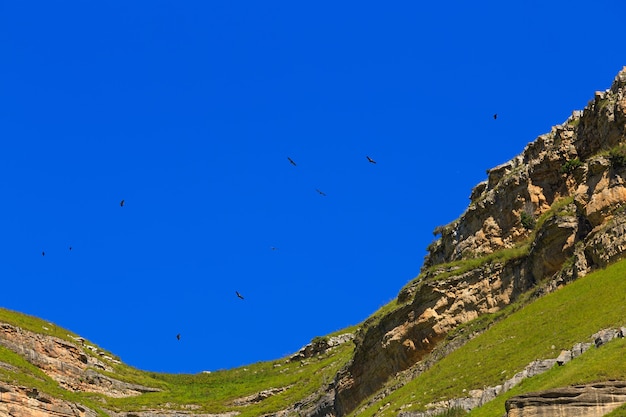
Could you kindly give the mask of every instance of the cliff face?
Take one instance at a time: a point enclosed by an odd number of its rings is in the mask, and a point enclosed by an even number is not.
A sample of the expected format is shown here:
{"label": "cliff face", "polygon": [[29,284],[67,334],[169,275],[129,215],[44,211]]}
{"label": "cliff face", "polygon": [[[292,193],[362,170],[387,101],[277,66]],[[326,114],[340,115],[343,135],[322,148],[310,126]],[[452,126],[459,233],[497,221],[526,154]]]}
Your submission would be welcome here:
{"label": "cliff face", "polygon": [[[438,239],[431,244],[420,275],[401,290],[394,305],[362,324],[356,333],[316,341],[287,360],[285,367],[303,367],[337,347],[354,342],[351,360],[336,373],[332,381],[326,379],[315,393],[294,401],[280,412],[267,412],[263,415],[343,416],[355,411],[368,399],[384,397],[396,388],[390,381],[402,374],[404,379],[415,377],[435,361],[463,343],[461,339],[448,340],[449,334],[460,326],[485,314],[498,312],[532,289],[537,294],[549,292],[598,268],[602,268],[626,256],[626,66],[618,75],[609,90],[597,93],[584,110],[575,112],[562,124],[528,144],[521,154],[509,161],[488,171],[488,179],[472,189],[468,208],[458,219],[437,229]],[[92,393],[100,399],[139,396],[159,390],[115,378],[117,360],[78,338],[69,340],[28,331],[13,325],[0,323],[0,346],[20,355],[67,391]],[[91,409],[19,384],[6,382],[0,385],[0,416],[95,416]],[[222,417],[238,415],[230,406],[247,407],[250,401],[289,393],[290,387],[268,387],[264,390],[223,407]],[[544,397],[538,395],[532,399],[520,398],[510,403],[510,415],[543,415],[537,411],[528,411]],[[106,411],[114,416],[143,415],[150,416],[171,415],[171,410],[138,411],[130,413]],[[10,374],[12,365],[0,361],[0,377],[6,369]],[[204,416],[191,410],[180,414]]]}
{"label": "cliff face", "polygon": [[[519,295],[541,282],[552,279],[554,283],[545,288],[549,290],[623,257],[626,249],[626,216],[622,208],[626,200],[626,148],[621,147],[626,141],[626,68],[620,72],[609,90],[598,93],[583,111],[577,111],[563,124],[554,127],[550,133],[541,135],[512,160],[488,171],[488,178],[471,191],[470,205],[459,219],[435,231],[442,235],[430,246],[421,275],[399,293],[398,300],[399,307],[376,322],[365,326],[357,343],[353,361],[337,378],[335,390],[336,415],[346,415],[364,400],[375,393],[393,376],[412,367],[433,350],[452,329],[483,314],[497,311],[516,300]],[[484,263],[465,271],[458,261],[485,258]],[[489,259],[489,255],[508,251],[520,252],[505,259]]]}
{"label": "cliff face", "polygon": [[552,132],[540,136],[526,147],[522,153],[508,162],[488,171],[488,179],[475,187],[471,194],[469,207],[457,221],[441,228],[441,238],[430,247],[425,263],[425,267],[470,257],[492,253],[500,249],[512,247],[528,237],[529,232],[522,222],[522,216],[537,217],[549,210],[554,202],[563,197],[574,196],[576,200],[578,221],[583,233],[606,222],[626,195],[622,176],[623,168],[620,163],[612,165],[607,152],[624,142],[626,115],[626,99],[624,89],[626,85],[626,71],[622,70],[609,90],[596,93],[594,98],[583,112],[576,111],[564,124],[553,127]]}
{"label": "cliff face", "polygon": [[[399,308],[382,318],[378,324],[366,327],[356,348],[352,364],[338,378],[336,392],[336,414],[341,415],[349,413],[364,399],[376,391],[392,376],[416,364],[429,354],[448,333],[458,325],[469,321],[482,314],[495,312],[507,305],[520,293],[530,288],[532,282],[528,281],[525,263],[521,261],[508,264],[487,265],[473,269],[462,274],[440,279],[426,280],[405,289],[400,295],[400,300],[409,300]],[[443,269],[439,274],[447,272]]]}

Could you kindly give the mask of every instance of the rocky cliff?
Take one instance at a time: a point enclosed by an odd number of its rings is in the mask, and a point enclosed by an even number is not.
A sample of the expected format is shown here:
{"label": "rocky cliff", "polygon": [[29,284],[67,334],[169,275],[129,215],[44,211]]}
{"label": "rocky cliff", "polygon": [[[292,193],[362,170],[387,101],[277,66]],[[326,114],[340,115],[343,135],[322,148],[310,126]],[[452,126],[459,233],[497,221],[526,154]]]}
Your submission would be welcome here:
{"label": "rocky cliff", "polygon": [[[626,67],[618,75],[608,91],[598,92],[583,111],[575,111],[566,121],[527,145],[523,152],[510,161],[488,171],[488,179],[472,189],[469,207],[457,220],[434,231],[441,236],[430,246],[421,275],[401,291],[397,299],[399,307],[374,323],[364,326],[358,339],[353,361],[337,378],[335,389],[335,413],[340,416],[350,413],[364,400],[378,391],[389,378],[418,364],[454,328],[483,314],[498,311],[534,286],[551,279],[555,284],[545,287],[549,290],[623,257],[626,253],[626,215],[623,209],[626,198]],[[475,266],[465,267],[472,259],[483,259]]]}
{"label": "rocky cliff", "polygon": [[[347,352],[346,344],[354,345],[348,361],[329,364],[326,370],[342,364],[331,379],[323,378],[320,386],[278,411],[264,411],[263,415],[343,416],[363,410],[419,375],[476,334],[456,331],[462,326],[486,315],[497,313],[523,297],[538,297],[626,257],[626,74],[625,67],[616,77],[610,89],[597,93],[584,110],[575,112],[562,124],[528,144],[519,156],[488,171],[488,178],[471,190],[469,207],[458,219],[435,230],[437,238],[430,246],[420,275],[402,289],[393,303],[368,319],[352,334],[318,340],[273,368],[284,367],[299,372],[316,361],[330,360],[333,351]],[[106,399],[149,395],[159,389],[115,378],[115,358],[84,344],[81,339],[67,340],[31,332],[9,324],[0,324],[0,346],[20,355],[67,391],[92,393],[105,403]],[[91,416],[95,411],[66,399],[56,399],[35,389],[6,381],[0,387],[0,415],[32,416],[62,415]],[[292,384],[279,387],[271,387],[229,402],[243,411],[250,403],[292,393]],[[519,398],[508,405],[510,415],[529,415],[531,408],[546,402],[546,395]],[[129,414],[103,409],[98,412],[113,415],[142,415],[140,410]],[[244,412],[220,405],[224,415],[234,415]],[[148,415],[167,415],[170,410],[153,410]],[[180,414],[210,415],[188,410]],[[13,365],[0,363],[7,370]]]}

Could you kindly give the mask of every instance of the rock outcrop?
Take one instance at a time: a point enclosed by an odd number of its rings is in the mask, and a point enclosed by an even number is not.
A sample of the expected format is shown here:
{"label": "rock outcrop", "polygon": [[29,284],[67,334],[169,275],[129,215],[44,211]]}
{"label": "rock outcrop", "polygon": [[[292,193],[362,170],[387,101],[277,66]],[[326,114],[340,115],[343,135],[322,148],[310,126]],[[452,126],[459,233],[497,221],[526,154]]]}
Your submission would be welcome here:
{"label": "rock outcrop", "polygon": [[600,383],[559,388],[516,396],[506,401],[507,417],[599,417],[605,415],[626,402],[626,381],[609,381]]}
{"label": "rock outcrop", "polygon": [[58,399],[46,394],[42,393],[35,388],[31,388],[0,383],[0,415],[4,416],[19,417],[97,417],[96,412],[84,406],[67,401]]}
{"label": "rock outcrop", "polygon": [[[455,327],[483,314],[497,311],[516,300],[517,296],[541,282],[553,279],[556,284],[550,290],[626,256],[626,215],[623,209],[626,198],[626,68],[623,68],[608,91],[599,92],[583,111],[576,111],[562,124],[528,144],[522,153],[511,160],[488,171],[488,179],[474,188],[468,209],[456,221],[435,230],[441,236],[430,247],[420,276],[399,293],[395,310],[366,324],[357,338],[354,360],[338,375],[335,386],[335,414],[341,416],[350,413],[358,404],[381,388],[388,379],[418,363]],[[482,258],[485,262],[466,268],[457,262]],[[491,254],[511,252],[509,256],[488,258]]]}
{"label": "rock outcrop", "polygon": [[357,345],[351,365],[338,375],[336,390],[336,412],[340,415],[350,412],[365,398],[372,394],[391,376],[408,368],[424,358],[452,329],[485,313],[495,312],[507,305],[519,294],[531,287],[523,261],[514,260],[508,263],[487,264],[461,274],[446,276],[447,270],[434,271],[431,279],[424,280],[406,288],[401,294],[401,298],[411,300],[375,323],[364,326],[365,330],[357,338]]}
{"label": "rock outcrop", "polygon": [[83,339],[79,338],[78,343],[73,343],[63,339],[45,334],[32,332],[6,323],[0,323],[0,345],[22,356],[57,382],[65,389],[72,391],[81,391],[99,393],[112,397],[122,397],[140,395],[141,393],[158,391],[157,389],[120,381],[114,378],[102,374],[98,370],[109,372],[113,371],[112,365],[116,360],[100,351],[92,345],[85,345]]}
{"label": "rock outcrop", "polygon": [[336,346],[350,341],[354,339],[354,333],[345,333],[336,336],[328,337],[319,337],[314,339],[313,341],[302,348],[290,357],[290,361],[304,360],[323,353]]}

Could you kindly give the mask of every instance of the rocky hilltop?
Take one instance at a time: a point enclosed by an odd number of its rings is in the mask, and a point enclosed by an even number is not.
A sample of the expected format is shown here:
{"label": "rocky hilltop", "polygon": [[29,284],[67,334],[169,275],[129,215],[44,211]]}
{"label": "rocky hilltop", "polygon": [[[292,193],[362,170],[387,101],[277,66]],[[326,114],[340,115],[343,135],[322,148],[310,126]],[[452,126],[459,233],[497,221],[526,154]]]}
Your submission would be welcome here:
{"label": "rocky hilltop", "polygon": [[[0,347],[23,358],[56,383],[59,389],[43,392],[10,376],[17,371],[16,365],[0,361],[0,411],[0,416],[73,416],[110,415],[119,416],[206,415],[345,416],[351,414],[398,414],[379,404],[490,327],[480,319],[496,320],[511,305],[523,306],[574,281],[626,258],[626,66],[607,91],[597,92],[583,111],[574,111],[566,121],[528,144],[520,155],[488,171],[488,178],[472,189],[468,208],[457,220],[435,229],[436,239],[430,246],[420,275],[401,289],[396,300],[355,328],[340,335],[316,339],[298,353],[254,373],[293,375],[293,379],[279,387],[273,385],[216,404],[174,404],[173,395],[157,397],[172,388],[168,378],[153,375],[143,379],[126,370],[123,377],[115,376],[123,364],[79,338],[60,339],[8,323],[0,323]],[[584,385],[508,400],[506,407],[510,415],[553,415],[549,408],[561,403],[554,398],[577,396],[582,399],[577,409],[594,408],[596,413],[576,415],[602,415],[626,401],[623,382]],[[498,396],[506,385],[504,370],[501,385],[474,395],[483,399],[479,403],[448,399],[423,406],[434,411],[442,404],[458,404],[467,410]],[[431,412],[401,411],[405,415],[436,415]],[[252,410],[251,405],[275,401],[274,405]],[[597,334],[590,340],[579,340],[590,345],[603,338]],[[75,399],[64,391],[91,394]],[[417,407],[413,403],[400,405],[398,409]],[[554,358],[548,367],[565,363]],[[150,403],[148,398],[168,398]],[[623,329],[610,334],[623,336]],[[238,379],[247,371],[237,371]]]}
{"label": "rocky hilltop", "polygon": [[[522,153],[509,161],[488,171],[488,179],[472,189],[469,207],[457,220],[434,231],[441,236],[430,245],[421,275],[401,291],[398,297],[398,307],[374,324],[362,327],[352,363],[338,376],[335,391],[335,411],[337,416],[350,413],[365,399],[377,392],[390,377],[419,363],[456,327],[487,313],[493,313],[508,305],[530,289],[542,284],[544,291],[548,291],[624,257],[626,246],[626,181],[626,67],[617,76],[609,90],[597,93],[583,111],[576,111],[562,124],[528,144]],[[484,259],[479,265],[464,269],[462,260]]]}

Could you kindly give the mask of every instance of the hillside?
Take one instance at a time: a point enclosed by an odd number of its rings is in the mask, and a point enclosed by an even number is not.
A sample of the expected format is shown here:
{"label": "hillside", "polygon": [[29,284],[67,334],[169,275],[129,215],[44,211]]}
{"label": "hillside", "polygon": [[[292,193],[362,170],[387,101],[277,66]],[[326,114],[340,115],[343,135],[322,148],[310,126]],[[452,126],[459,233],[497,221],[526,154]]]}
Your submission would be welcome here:
{"label": "hillside", "polygon": [[0,309],[0,416],[215,416],[391,416],[460,415],[495,416],[550,415],[576,410],[577,415],[621,415],[626,394],[626,366],[621,359],[626,349],[625,331],[626,255],[626,67],[616,77],[610,89],[597,93],[587,106],[527,145],[520,155],[488,172],[488,179],[472,189],[469,206],[457,220],[436,229],[421,274],[399,291],[398,298],[357,326],[316,340],[292,356],[235,369],[194,375],[175,375],[139,371],[120,362],[119,358],[77,335],[39,319]]}

